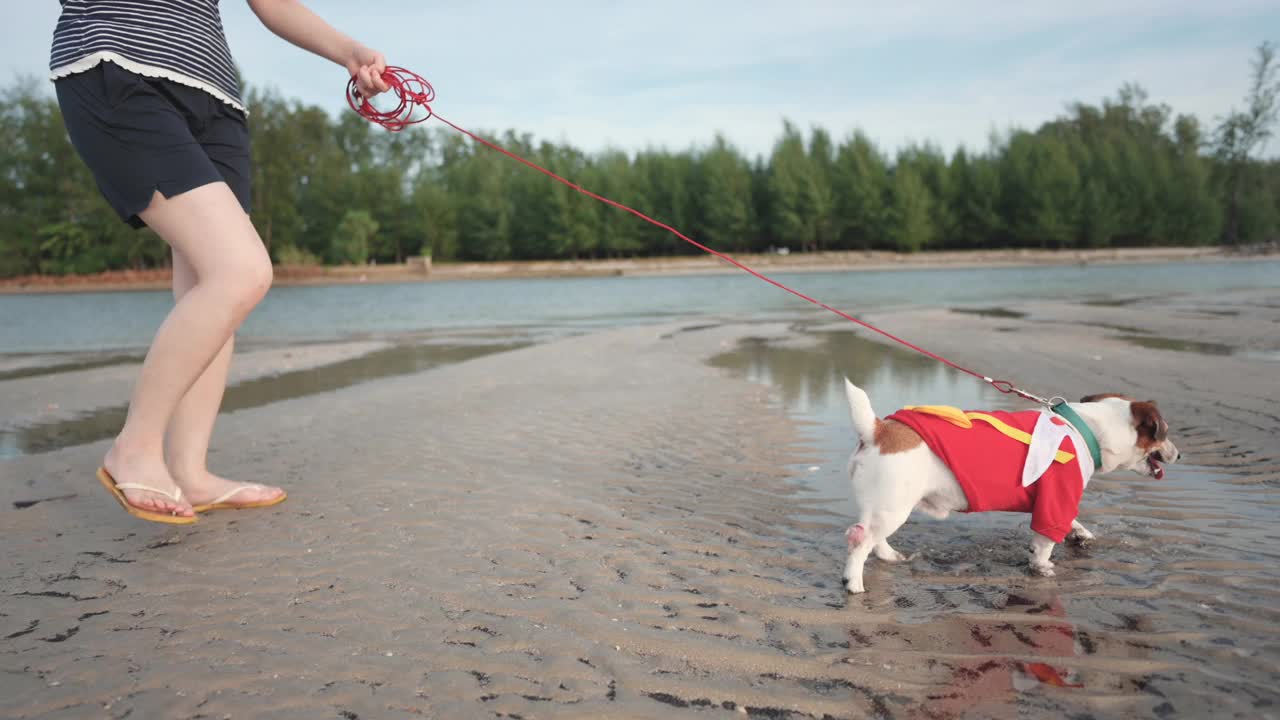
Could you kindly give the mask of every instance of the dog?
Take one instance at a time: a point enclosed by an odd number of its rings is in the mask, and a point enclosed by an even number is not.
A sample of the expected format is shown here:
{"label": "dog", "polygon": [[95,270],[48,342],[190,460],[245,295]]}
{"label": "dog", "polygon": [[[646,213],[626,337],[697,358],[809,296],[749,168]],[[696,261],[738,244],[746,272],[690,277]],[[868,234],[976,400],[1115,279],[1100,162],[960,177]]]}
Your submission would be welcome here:
{"label": "dog", "polygon": [[1046,578],[1055,575],[1050,556],[1056,544],[1066,539],[1085,544],[1095,536],[1076,520],[1081,495],[1092,473],[1126,469],[1162,480],[1164,465],[1176,462],[1180,453],[1168,437],[1168,426],[1154,403],[1115,394],[1092,395],[1050,410],[967,412],[947,407],[907,407],[883,420],[877,417],[866,393],[846,379],[845,388],[853,426],[861,443],[847,464],[858,518],[846,533],[849,554],[843,580],[848,593],[864,593],[863,568],[869,554],[889,563],[909,560],[888,543],[914,509],[941,520],[953,512],[1010,511],[1032,513],[1031,571]]}

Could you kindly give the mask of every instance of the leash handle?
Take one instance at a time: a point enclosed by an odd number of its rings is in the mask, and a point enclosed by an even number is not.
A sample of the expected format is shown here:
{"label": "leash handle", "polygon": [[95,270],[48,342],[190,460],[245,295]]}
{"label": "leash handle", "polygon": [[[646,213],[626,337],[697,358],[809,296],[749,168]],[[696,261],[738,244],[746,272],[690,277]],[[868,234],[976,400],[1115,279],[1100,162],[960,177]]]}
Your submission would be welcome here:
{"label": "leash handle", "polygon": [[[398,102],[395,108],[390,110],[379,110],[359,92],[355,76],[351,78],[347,86],[346,95],[349,106],[362,117],[392,132],[399,132],[412,125],[423,122],[434,115],[429,105],[435,98],[434,89],[427,80],[409,70],[396,66],[387,66],[381,77],[387,83]],[[419,107],[425,112],[415,116],[415,112]]]}

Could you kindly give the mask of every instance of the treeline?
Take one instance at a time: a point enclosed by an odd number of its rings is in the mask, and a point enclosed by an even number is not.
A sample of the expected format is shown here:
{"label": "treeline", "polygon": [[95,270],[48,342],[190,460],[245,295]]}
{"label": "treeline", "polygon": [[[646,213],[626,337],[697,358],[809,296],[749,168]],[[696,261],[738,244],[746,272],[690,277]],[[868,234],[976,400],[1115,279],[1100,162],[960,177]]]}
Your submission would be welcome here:
{"label": "treeline", "polygon": [[[1264,242],[1280,237],[1280,162],[1253,159],[1275,120],[1274,105],[1229,114],[1213,129],[1150,100],[1140,87],[1126,86],[1098,106],[1074,103],[1062,116],[1036,129],[993,133],[986,148],[945,153],[932,143],[917,144],[890,156],[859,130],[837,139],[826,130],[786,124],[768,157],[748,157],[720,137],[688,150],[606,151],[592,154],[511,131],[486,137],[593,191],[638,209],[717,249],[728,251],[869,249],[1070,248]],[[437,261],[615,257],[698,252],[670,234],[589,198],[442,127],[387,133],[349,112],[337,116],[254,89],[248,96],[254,158],[253,219],[276,261],[290,263],[395,262],[427,252]],[[67,140],[55,101],[33,81],[15,83],[0,99],[0,276],[162,266],[168,261],[166,247],[147,232],[133,232],[114,218]],[[1274,64],[1267,54],[1258,89],[1274,86]]]}

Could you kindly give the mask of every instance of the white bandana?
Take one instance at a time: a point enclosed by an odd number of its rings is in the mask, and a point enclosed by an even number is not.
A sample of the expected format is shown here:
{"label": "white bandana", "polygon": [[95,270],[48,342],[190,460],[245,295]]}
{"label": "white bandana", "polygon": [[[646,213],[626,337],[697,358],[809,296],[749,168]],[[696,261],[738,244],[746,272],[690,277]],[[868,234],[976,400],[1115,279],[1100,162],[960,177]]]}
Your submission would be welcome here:
{"label": "white bandana", "polygon": [[1033,432],[1026,461],[1023,468],[1022,485],[1026,487],[1037,481],[1052,465],[1063,437],[1070,437],[1081,472],[1083,485],[1087,485],[1095,469],[1088,447],[1080,433],[1069,423],[1057,415],[1047,410],[1041,410]]}

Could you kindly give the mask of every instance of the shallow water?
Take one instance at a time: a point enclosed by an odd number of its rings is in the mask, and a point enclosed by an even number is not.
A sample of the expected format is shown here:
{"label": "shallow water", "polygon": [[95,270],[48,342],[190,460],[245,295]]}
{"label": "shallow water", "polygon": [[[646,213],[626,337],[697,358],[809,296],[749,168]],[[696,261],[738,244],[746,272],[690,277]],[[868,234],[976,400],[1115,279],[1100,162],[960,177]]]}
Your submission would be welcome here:
{"label": "shallow water", "polygon": [[[812,306],[743,272],[696,276],[486,280],[273,289],[244,325],[240,338],[247,342],[302,342],[482,328],[504,328],[545,336],[697,316],[776,317],[811,311]],[[860,312],[878,308],[923,305],[1001,307],[1012,313],[1025,300],[1064,298],[1102,304],[1127,304],[1140,297],[1276,286],[1280,261],[969,269],[923,269],[852,272],[777,273],[776,279],[845,311]],[[146,347],[173,301],[167,291],[0,295],[0,354],[135,349]]]}
{"label": "shallow water", "polygon": [[[522,347],[528,343],[515,342],[476,341],[463,344],[400,344],[350,359],[313,368],[282,372],[228,386],[221,408],[223,414],[284,400],[331,391],[363,382],[421,371],[434,367]],[[0,461],[9,458],[46,452],[105,439],[119,432],[127,413],[127,404],[95,409],[71,419],[29,425],[12,429],[0,428]],[[104,361],[100,364],[69,363],[67,368],[96,367],[110,363]],[[137,359],[119,358],[117,362]],[[33,368],[29,374],[38,374]]]}
{"label": "shallow water", "polygon": [[774,339],[758,338],[745,341],[734,351],[714,358],[711,364],[743,373],[748,379],[770,385],[787,409],[807,424],[806,440],[830,460],[826,463],[798,468],[806,474],[806,486],[821,497],[833,500],[835,510],[849,516],[853,510],[843,464],[855,446],[843,385],[845,376],[867,392],[877,413],[882,417],[907,404],[946,404],[968,408],[1002,408],[1009,400],[988,385],[922,355],[898,351],[847,331],[805,331],[797,338]]}
{"label": "shallow water", "polygon": [[[918,557],[899,566],[869,560],[865,574],[868,594],[848,597],[849,623],[846,629],[817,628],[815,634],[849,649],[848,662],[890,669],[903,682],[898,696],[879,700],[887,716],[910,706],[912,717],[1054,716],[1263,717],[1276,710],[1280,655],[1274,627],[1280,616],[1280,558],[1274,521],[1280,508],[1271,486],[1250,473],[1276,465],[1274,459],[1258,458],[1243,466],[1236,457],[1243,453],[1204,428],[1177,426],[1171,431],[1184,453],[1184,462],[1170,467],[1162,483],[1123,472],[1095,478],[1086,492],[1081,519],[1099,538],[1087,548],[1057,547],[1057,578],[1033,578],[1026,573],[1027,516],[1003,513],[954,516],[944,522],[914,515],[895,536],[895,548]],[[810,341],[755,339],[716,359],[715,364],[772,386],[775,397],[805,426],[805,443],[816,452],[814,463],[796,468],[796,476],[819,511],[803,518],[830,529],[794,540],[829,558],[830,578],[812,581],[837,588],[844,558],[840,530],[854,511],[844,465],[855,446],[842,387],[842,375],[866,389],[881,417],[907,403],[951,404],[966,408],[1010,406],[1006,397],[971,379],[925,359],[841,332],[800,333]]]}

